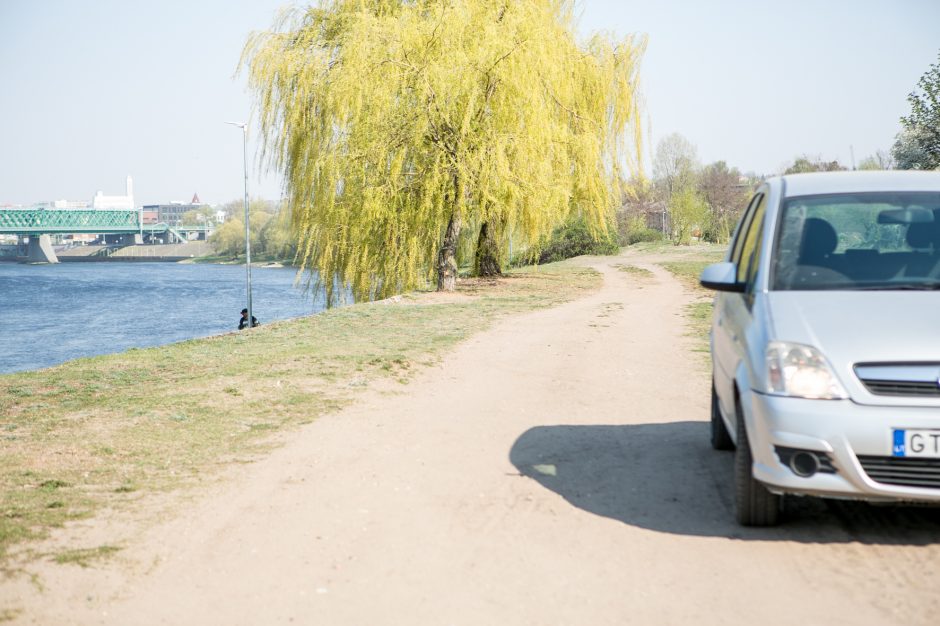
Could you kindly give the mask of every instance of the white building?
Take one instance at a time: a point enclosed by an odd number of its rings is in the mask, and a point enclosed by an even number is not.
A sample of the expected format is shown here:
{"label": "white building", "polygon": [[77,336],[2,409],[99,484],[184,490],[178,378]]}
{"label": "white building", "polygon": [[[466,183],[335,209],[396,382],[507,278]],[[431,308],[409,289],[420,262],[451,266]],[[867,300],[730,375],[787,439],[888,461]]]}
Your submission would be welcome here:
{"label": "white building", "polygon": [[128,175],[126,181],[126,195],[120,196],[105,196],[99,189],[93,199],[92,208],[97,209],[133,210],[135,208],[133,194],[133,184],[132,177]]}
{"label": "white building", "polygon": [[86,201],[71,201],[62,199],[64,200],[56,200],[52,202],[52,208],[59,209],[85,209],[89,208],[89,203]]}

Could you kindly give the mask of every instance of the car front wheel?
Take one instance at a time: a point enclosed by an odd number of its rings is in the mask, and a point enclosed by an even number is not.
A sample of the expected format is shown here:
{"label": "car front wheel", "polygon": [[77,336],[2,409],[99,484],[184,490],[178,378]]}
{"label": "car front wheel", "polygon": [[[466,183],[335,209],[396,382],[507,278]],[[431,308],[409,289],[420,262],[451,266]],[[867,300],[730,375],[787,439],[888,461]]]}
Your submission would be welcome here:
{"label": "car front wheel", "polygon": [[753,459],[745,425],[745,421],[739,399],[735,398],[737,442],[734,463],[736,519],[743,526],[772,526],[778,524],[781,505],[781,497],[772,493],[761,483],[753,478]]}

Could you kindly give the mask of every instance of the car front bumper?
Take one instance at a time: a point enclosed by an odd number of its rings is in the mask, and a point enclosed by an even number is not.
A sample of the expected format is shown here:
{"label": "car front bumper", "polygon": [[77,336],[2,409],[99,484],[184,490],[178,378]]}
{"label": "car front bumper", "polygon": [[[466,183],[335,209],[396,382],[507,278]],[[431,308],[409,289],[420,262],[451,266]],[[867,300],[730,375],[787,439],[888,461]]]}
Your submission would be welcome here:
{"label": "car front bumper", "polygon": [[[938,472],[935,485],[921,486],[889,484],[873,480],[864,469],[858,457],[878,457],[892,463],[893,433],[895,429],[940,429],[940,407],[862,406],[850,400],[813,400],[773,396],[750,391],[740,398],[748,416],[746,423],[754,461],[754,477],[775,492],[878,501],[912,501],[940,503],[940,459],[929,460],[928,464],[936,464]],[[781,461],[777,453],[778,448],[805,450],[827,455],[836,472],[830,473],[821,472],[802,478]]]}

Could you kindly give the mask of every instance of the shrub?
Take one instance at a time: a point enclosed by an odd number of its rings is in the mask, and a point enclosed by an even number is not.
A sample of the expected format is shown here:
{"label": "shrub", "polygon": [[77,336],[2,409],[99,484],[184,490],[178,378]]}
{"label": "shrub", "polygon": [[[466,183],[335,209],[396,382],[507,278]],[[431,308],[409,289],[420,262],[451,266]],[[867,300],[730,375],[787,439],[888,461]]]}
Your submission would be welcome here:
{"label": "shrub", "polygon": [[577,218],[558,228],[553,232],[549,240],[541,249],[539,257],[539,263],[550,263],[582,255],[611,255],[619,252],[619,245],[609,236],[595,239],[583,218]]}
{"label": "shrub", "polygon": [[663,233],[658,230],[644,227],[645,228],[630,231],[625,240],[626,245],[629,245],[642,242],[658,242],[664,240]]}
{"label": "shrub", "polygon": [[648,227],[645,220],[641,217],[634,217],[625,224],[625,228],[620,232],[622,245],[629,245],[642,242],[652,242],[661,241],[665,238],[662,232]]}
{"label": "shrub", "polygon": [[618,236],[620,244],[624,246],[642,242],[654,242],[663,240],[664,236],[659,230],[648,227],[645,218],[639,215],[630,215],[624,212],[620,212],[617,217],[618,223]]}

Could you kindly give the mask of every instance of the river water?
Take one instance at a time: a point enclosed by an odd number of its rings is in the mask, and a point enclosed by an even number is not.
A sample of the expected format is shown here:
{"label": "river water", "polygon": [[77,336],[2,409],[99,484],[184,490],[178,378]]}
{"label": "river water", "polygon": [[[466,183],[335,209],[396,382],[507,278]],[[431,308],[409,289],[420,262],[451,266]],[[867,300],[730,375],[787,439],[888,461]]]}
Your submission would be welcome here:
{"label": "river water", "polygon": [[[241,309],[246,306],[246,274],[244,266],[164,263],[73,262],[50,265],[0,264],[0,373],[43,368],[75,358],[117,352],[136,347],[148,347],[237,330]],[[322,300],[294,285],[295,270],[286,268],[252,268],[253,315],[262,323],[317,313],[324,308]]]}

